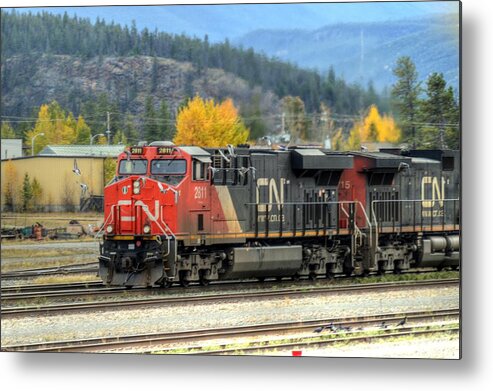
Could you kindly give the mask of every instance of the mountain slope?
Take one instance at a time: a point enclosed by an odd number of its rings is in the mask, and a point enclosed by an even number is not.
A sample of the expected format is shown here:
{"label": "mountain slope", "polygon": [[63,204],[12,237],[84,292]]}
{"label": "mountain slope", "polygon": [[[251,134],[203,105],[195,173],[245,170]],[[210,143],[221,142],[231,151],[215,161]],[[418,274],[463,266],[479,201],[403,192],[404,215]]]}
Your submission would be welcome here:
{"label": "mountain slope", "polygon": [[278,98],[273,94],[258,87],[253,88],[244,80],[222,70],[211,68],[199,76],[196,70],[190,63],[146,56],[120,57],[103,57],[87,59],[68,55],[44,55],[40,56],[17,55],[2,59],[2,67],[7,83],[2,84],[2,111],[7,115],[24,116],[29,117],[32,109],[56,99],[63,107],[75,113],[81,113],[81,106],[88,102],[93,101],[102,94],[106,94],[117,105],[119,112],[142,116],[146,98],[152,96],[155,105],[164,100],[174,115],[184,98],[198,94],[204,97],[219,99],[231,97],[238,106],[247,105],[256,95],[260,101],[264,112],[272,111],[278,105]]}
{"label": "mountain slope", "polygon": [[327,25],[341,23],[360,23],[383,22],[407,18],[421,18],[431,15],[458,11],[458,2],[436,1],[434,2],[379,2],[357,3],[314,3],[284,4],[241,4],[217,5],[148,6],[53,7],[19,9],[18,12],[31,12],[35,13],[46,11],[55,14],[68,14],[91,19],[94,23],[97,18],[131,26],[133,19],[139,29],[145,28],[179,34],[184,33],[189,36],[196,36],[202,38],[207,34],[211,41],[222,41],[227,38],[232,39],[258,29],[316,29]]}
{"label": "mountain slope", "polygon": [[404,55],[411,57],[416,64],[421,79],[425,79],[430,72],[442,72],[448,82],[457,88],[459,73],[459,41],[458,18],[456,15],[380,23],[356,23],[332,25],[312,31],[302,30],[260,30],[247,34],[234,42],[245,47],[252,47],[259,51],[275,56],[284,61],[290,61],[300,66],[314,68],[325,71],[332,65],[336,72],[343,75],[349,81],[360,81],[367,82],[372,79],[377,87],[390,86],[393,82],[392,69],[397,58]]}

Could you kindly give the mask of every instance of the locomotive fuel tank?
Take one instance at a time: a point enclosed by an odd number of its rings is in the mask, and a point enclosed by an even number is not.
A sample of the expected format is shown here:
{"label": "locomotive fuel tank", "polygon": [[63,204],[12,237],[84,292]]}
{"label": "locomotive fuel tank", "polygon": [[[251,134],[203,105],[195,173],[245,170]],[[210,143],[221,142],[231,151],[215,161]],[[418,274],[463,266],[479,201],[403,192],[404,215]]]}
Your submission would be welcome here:
{"label": "locomotive fuel tank", "polygon": [[302,246],[296,246],[254,247],[234,248],[230,257],[231,266],[222,277],[224,279],[236,279],[256,277],[277,277],[292,276],[301,268],[302,260]]}

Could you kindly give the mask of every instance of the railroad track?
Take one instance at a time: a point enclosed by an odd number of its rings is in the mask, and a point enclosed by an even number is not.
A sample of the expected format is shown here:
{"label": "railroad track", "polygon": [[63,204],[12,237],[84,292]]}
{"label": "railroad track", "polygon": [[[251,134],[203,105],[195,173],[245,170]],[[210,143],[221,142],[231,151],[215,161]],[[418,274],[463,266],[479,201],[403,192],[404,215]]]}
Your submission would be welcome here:
{"label": "railroad track", "polygon": [[[300,350],[304,348],[317,348],[338,343],[373,342],[377,340],[407,336],[419,336],[440,333],[457,333],[461,330],[458,326],[420,329],[408,327],[392,331],[388,330],[385,332],[374,335],[369,335],[354,333],[357,335],[349,335],[347,336],[322,340],[311,337],[299,338],[294,342],[275,344],[259,344],[247,347],[240,347],[194,352],[186,354],[205,355],[224,355],[228,354],[239,355],[258,355],[262,352],[268,352],[293,349]],[[162,353],[166,353],[164,350]]]}
{"label": "railroad track", "polygon": [[[162,345],[170,345],[174,343],[190,343],[207,340],[253,336],[261,336],[302,333],[310,333],[310,336],[303,337],[305,342],[295,342],[288,344],[269,344],[269,346],[254,345],[240,350],[245,352],[249,350],[271,349],[283,347],[300,346],[304,343],[316,344],[337,342],[341,340],[368,339],[368,335],[362,335],[366,328],[375,327],[365,332],[378,330],[376,327],[384,322],[388,324],[396,324],[407,316],[407,324],[426,321],[440,321],[460,317],[460,309],[445,309],[442,310],[384,314],[355,317],[320,319],[304,321],[263,324],[235,327],[193,330],[176,332],[115,336],[28,344],[3,346],[3,351],[86,352],[97,352],[128,348],[146,348],[145,352],[150,353],[156,351],[164,353],[174,353],[174,348],[163,348]],[[381,331],[383,336],[394,336],[398,333],[412,332],[413,327],[398,327],[393,326]],[[199,350],[191,350],[189,354],[224,354],[232,352],[239,352],[237,348],[204,351],[199,348]],[[320,337],[330,335],[330,341],[319,341]],[[313,336],[318,328],[324,328],[324,330]],[[334,330],[329,332],[328,325]],[[436,328],[430,331],[437,332]]]}
{"label": "railroad track", "polygon": [[98,262],[90,262],[88,263],[74,264],[56,267],[51,267],[30,269],[26,269],[8,272],[1,272],[1,279],[13,279],[29,277],[35,277],[47,275],[60,274],[88,273],[98,273]]}
{"label": "railroad track", "polygon": [[[8,286],[1,288],[1,294],[2,298],[17,299],[21,300],[26,299],[32,299],[35,295],[44,296],[46,295],[63,297],[63,294],[57,295],[51,292],[58,291],[63,291],[68,292],[72,290],[77,290],[88,289],[87,294],[90,295],[89,288],[100,289],[105,287],[102,281],[98,280],[93,281],[64,283],[56,284],[32,284]],[[256,279],[248,280],[236,280],[214,281],[210,283],[213,286],[243,285],[248,284],[253,285],[257,284],[267,288],[280,283],[290,283],[286,280],[281,281],[272,279],[260,282]],[[198,283],[189,285],[188,290],[198,289],[203,290],[204,288]],[[410,274],[431,273],[430,270],[414,270],[409,272]],[[295,283],[300,284],[313,284],[313,280],[303,279]],[[147,288],[132,288],[132,292],[147,291]],[[337,280],[351,279],[354,277],[336,276]],[[177,289],[182,290],[183,288],[177,286],[165,289],[168,291]],[[164,288],[151,288],[154,292]],[[325,281],[329,281],[322,277],[316,280]],[[123,291],[127,290],[122,287],[119,289]],[[24,271],[34,271],[30,269]],[[22,294],[26,294],[24,298]],[[29,292],[32,296],[28,295]]]}
{"label": "railroad track", "polygon": [[1,295],[3,296],[8,294],[17,293],[17,294],[34,292],[42,294],[47,291],[59,291],[77,289],[85,289],[93,287],[96,288],[105,286],[101,281],[94,280],[94,281],[81,282],[77,282],[54,284],[35,284],[19,285],[3,287],[1,289]]}
{"label": "railroad track", "polygon": [[[19,301],[34,300],[41,298],[64,299],[87,297],[98,295],[107,295],[122,294],[129,291],[123,287],[107,287],[100,281],[95,281],[84,283],[50,284],[25,285],[21,286],[1,288],[1,299],[3,304],[12,304]],[[233,286],[238,285],[241,289],[247,284],[255,286],[255,284],[262,288],[268,289],[279,284],[280,281],[260,283],[256,280],[241,281],[233,280],[231,281],[220,281],[213,284],[217,287],[222,286]],[[134,288],[129,292],[138,294],[141,293],[146,293],[150,295],[162,293],[164,288]],[[313,281],[306,280],[295,283],[301,288],[305,285],[310,284],[309,289],[313,289],[312,285]],[[173,291],[183,291],[182,287],[176,287],[172,288],[166,288],[166,292]],[[202,292],[205,289],[199,286],[193,286],[188,289],[189,292],[199,288]]]}
{"label": "railroad track", "polygon": [[143,299],[129,299],[122,301],[78,303],[49,305],[41,305],[18,307],[5,307],[3,304],[1,314],[3,318],[17,316],[30,316],[39,315],[58,314],[66,312],[78,312],[141,307],[146,306],[157,306],[183,304],[251,299],[258,299],[273,298],[312,294],[336,294],[361,291],[376,290],[388,290],[408,288],[420,288],[434,286],[454,286],[459,284],[460,279],[442,279],[440,280],[429,280],[405,282],[377,283],[354,285],[347,285],[323,287],[309,287],[305,286],[301,287],[286,289],[279,289],[267,291],[253,292],[227,293],[209,294],[151,298]]}

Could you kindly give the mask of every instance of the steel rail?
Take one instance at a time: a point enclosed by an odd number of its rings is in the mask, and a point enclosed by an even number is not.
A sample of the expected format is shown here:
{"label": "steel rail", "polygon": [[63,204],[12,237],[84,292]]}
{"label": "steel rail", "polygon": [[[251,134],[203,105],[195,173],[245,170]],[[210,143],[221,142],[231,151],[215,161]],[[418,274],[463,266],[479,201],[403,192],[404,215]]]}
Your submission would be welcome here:
{"label": "steel rail", "polygon": [[[7,302],[11,303],[15,301],[32,300],[42,297],[59,298],[64,298],[100,295],[106,295],[118,293],[129,292],[126,287],[110,286],[106,286],[100,281],[85,282],[60,284],[38,284],[6,287],[1,289],[1,298],[3,303]],[[274,284],[279,284],[281,281],[268,281],[260,283],[256,280],[227,280],[223,281],[216,281],[211,284],[216,287],[237,286],[242,289],[245,284],[262,284],[262,287],[267,288]],[[135,287],[130,292],[133,293],[147,293],[151,294],[163,292],[163,288],[155,287],[156,288]],[[312,284],[312,280],[302,280],[304,281],[290,282],[296,285],[299,285],[307,283]],[[165,288],[167,291],[184,290],[181,286],[180,287]],[[205,289],[198,285],[194,285],[188,290]],[[339,276],[338,279],[348,279],[344,276]]]}
{"label": "steel rail", "polygon": [[1,272],[1,279],[12,279],[28,277],[34,277],[46,275],[61,274],[70,274],[83,273],[98,272],[97,262],[89,262],[91,263],[73,264],[62,266],[48,267],[44,268],[28,269],[19,270],[8,272]]}
{"label": "steel rail", "polygon": [[15,293],[39,292],[46,291],[58,291],[76,289],[84,289],[92,287],[96,287],[95,288],[104,286],[101,281],[93,280],[95,281],[79,282],[68,283],[52,284],[37,284],[17,285],[2,287],[1,290],[1,294],[2,296],[6,294]]}
{"label": "steel rail", "polygon": [[[244,326],[159,333],[116,336],[111,336],[73,340],[43,342],[39,343],[12,345],[3,346],[3,350],[10,351],[80,352],[85,351],[93,352],[120,349],[128,347],[152,347],[157,345],[198,341],[218,338],[229,338],[286,333],[294,333],[313,332],[314,328],[325,327],[330,323],[334,327],[342,326],[361,327],[375,326],[384,322],[398,322],[407,316],[408,322],[445,319],[460,316],[460,309],[445,309],[441,310],[406,312],[337,318],[319,319],[303,321],[262,324]],[[210,354],[211,350],[206,352],[197,352],[194,354]],[[166,350],[158,349],[156,350],[164,352]],[[156,349],[145,351],[152,352]],[[387,331],[393,331],[390,327]],[[324,331],[321,335],[327,335]],[[172,352],[173,348],[167,350]]]}
{"label": "steel rail", "polygon": [[334,338],[323,340],[314,341],[312,337],[304,337],[305,341],[301,341],[278,344],[260,345],[239,348],[223,349],[207,351],[186,353],[194,355],[219,355],[231,353],[235,355],[258,355],[258,352],[265,351],[272,351],[277,349],[310,348],[335,344],[337,343],[360,342],[367,342],[383,339],[393,338],[405,336],[411,336],[426,335],[447,332],[459,332],[460,328],[456,326],[444,327],[433,329],[418,329],[411,327],[403,328],[396,331],[392,329],[388,329],[383,333],[375,335],[351,335],[344,337]]}
{"label": "steel rail", "polygon": [[[43,291],[58,290],[67,290],[94,287],[103,287],[104,283],[100,280],[87,281],[49,284],[34,284],[14,285],[1,287],[1,295],[9,293],[39,292]],[[313,280],[302,277],[299,281],[294,281],[290,278],[283,278],[281,281],[274,278],[268,278],[261,282],[257,279],[229,280],[214,280],[210,282],[211,286],[231,285],[260,284],[263,286],[268,287],[273,284],[313,284]],[[422,274],[437,273],[436,269],[432,268],[422,268],[409,270],[404,274]],[[200,285],[198,281],[192,281],[186,290],[200,289],[206,289]],[[338,280],[350,280],[361,276],[352,276],[348,277],[344,275],[337,275],[331,278]],[[155,290],[164,289],[168,290],[185,289],[176,284],[175,286],[166,288],[156,287],[151,288]],[[331,281],[321,274],[315,279],[318,281]],[[369,276],[374,276],[383,277],[376,272],[371,272]],[[141,288],[132,288],[132,291]]]}
{"label": "steel rail", "polygon": [[441,280],[430,280],[403,282],[377,283],[355,285],[305,288],[305,287],[286,289],[281,289],[270,291],[233,293],[227,294],[222,293],[206,295],[163,297],[156,298],[105,302],[97,302],[51,305],[42,306],[10,307],[6,308],[2,306],[1,315],[3,318],[15,316],[29,316],[38,315],[57,314],[70,311],[77,311],[82,312],[86,311],[130,308],[146,306],[157,306],[207,302],[273,298],[301,295],[337,294],[342,293],[373,290],[388,290],[408,288],[420,288],[433,286],[454,285],[459,284],[460,279],[443,279]]}

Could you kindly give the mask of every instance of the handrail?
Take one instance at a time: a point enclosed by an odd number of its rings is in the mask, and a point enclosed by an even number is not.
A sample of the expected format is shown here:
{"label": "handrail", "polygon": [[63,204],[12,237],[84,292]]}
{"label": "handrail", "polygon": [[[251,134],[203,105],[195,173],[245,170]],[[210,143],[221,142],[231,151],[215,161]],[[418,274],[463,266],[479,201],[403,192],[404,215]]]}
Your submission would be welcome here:
{"label": "handrail", "polygon": [[103,233],[105,228],[109,223],[109,219],[113,217],[113,211],[116,206],[117,205],[113,205],[112,204],[110,213],[107,218],[103,223],[102,227],[101,228],[97,233],[95,236],[96,240],[97,238],[98,240],[101,233],[102,231]]}
{"label": "handrail", "polygon": [[[274,205],[282,207],[292,205],[300,206],[311,205],[339,205],[348,219],[350,216],[349,214],[343,206],[343,205],[348,204],[352,204],[360,207],[364,215],[365,221],[368,226],[370,235],[370,241],[372,238],[372,224],[365,210],[361,201],[318,201],[314,202],[279,202],[259,203],[253,202],[249,203],[245,203],[246,206],[269,206]],[[356,224],[356,218],[355,220],[355,229],[361,233],[361,231]],[[355,214],[355,216],[357,212],[357,208]],[[339,224],[339,222],[336,223]]]}
{"label": "handrail", "polygon": [[408,200],[410,199],[402,200],[404,199],[394,200],[372,200],[371,205],[371,212],[373,217],[376,243],[376,246],[378,246],[378,222],[376,217],[375,206],[376,203],[394,202],[398,203],[402,203],[406,202],[410,203],[421,202],[419,203],[428,202],[456,202],[461,200],[458,198],[452,198],[450,199],[437,200],[429,199],[416,199]]}

